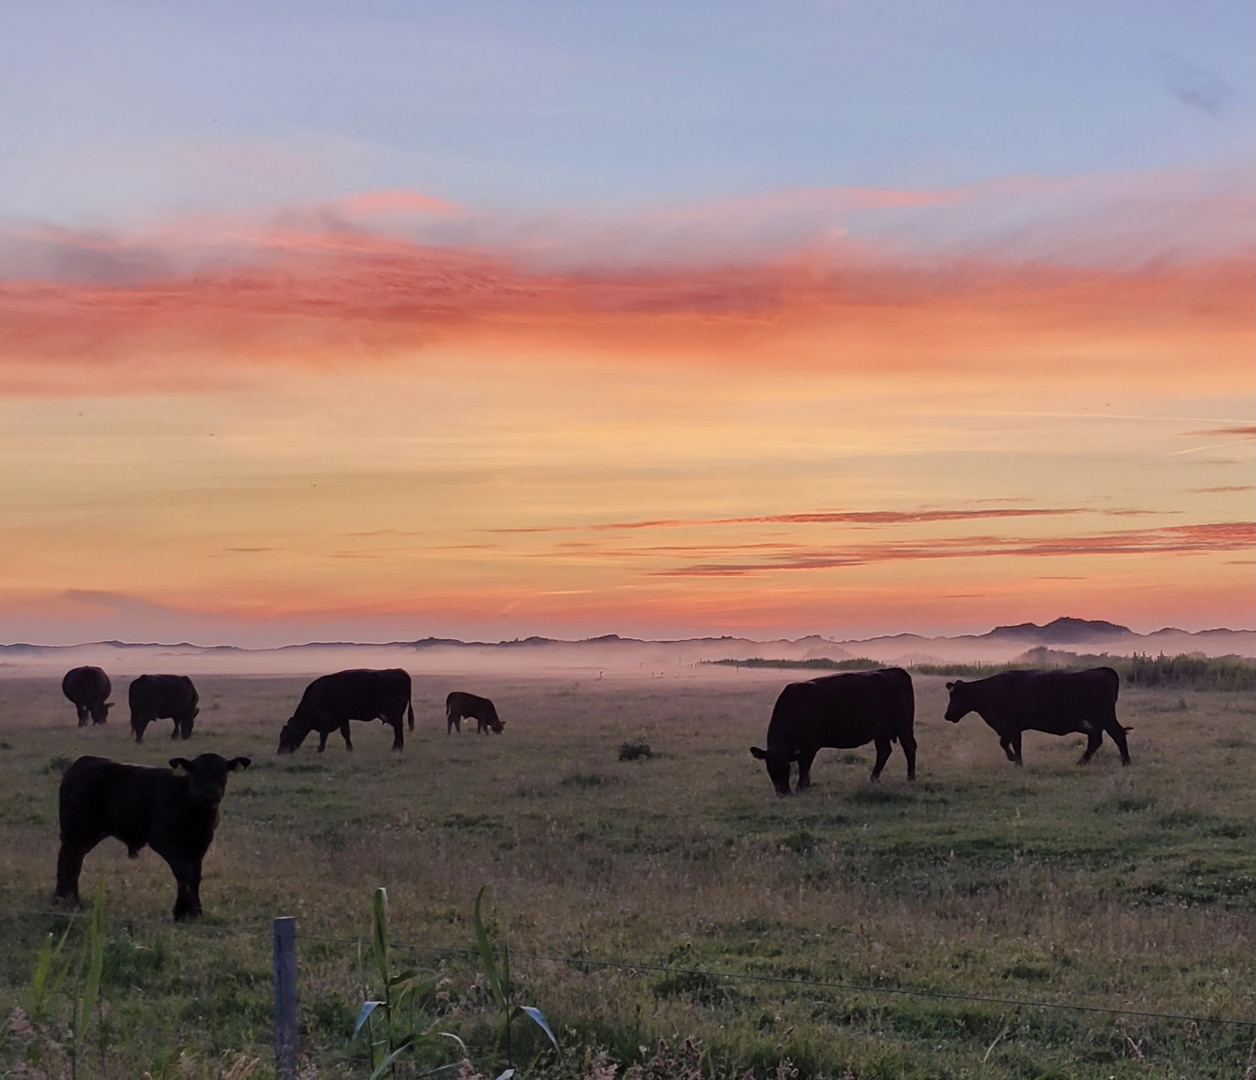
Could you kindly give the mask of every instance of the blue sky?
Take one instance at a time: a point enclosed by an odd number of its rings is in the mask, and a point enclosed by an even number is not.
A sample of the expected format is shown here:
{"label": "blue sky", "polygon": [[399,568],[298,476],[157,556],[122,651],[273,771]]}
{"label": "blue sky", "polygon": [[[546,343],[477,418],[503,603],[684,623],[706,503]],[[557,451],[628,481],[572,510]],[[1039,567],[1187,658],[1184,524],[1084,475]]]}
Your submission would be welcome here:
{"label": "blue sky", "polygon": [[826,186],[941,187],[1016,175],[1067,175],[1243,165],[1252,163],[1256,16],[1250,2],[1102,3],[422,3],[14,4],[1,24],[0,216],[71,224],[316,200],[374,188],[406,187],[485,208],[540,211],[550,207],[667,205],[773,189]]}

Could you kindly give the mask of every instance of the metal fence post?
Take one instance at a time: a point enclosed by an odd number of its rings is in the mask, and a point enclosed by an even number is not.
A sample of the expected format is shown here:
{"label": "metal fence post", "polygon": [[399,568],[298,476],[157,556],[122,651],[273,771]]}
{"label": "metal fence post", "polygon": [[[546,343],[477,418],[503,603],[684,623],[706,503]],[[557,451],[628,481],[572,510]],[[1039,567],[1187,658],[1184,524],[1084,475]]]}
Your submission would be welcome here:
{"label": "metal fence post", "polygon": [[277,1075],[282,1080],[295,1080],[299,1046],[298,1037],[297,961],[296,952],[296,922],[294,917],[275,917],[273,922],[274,1024],[274,1041]]}

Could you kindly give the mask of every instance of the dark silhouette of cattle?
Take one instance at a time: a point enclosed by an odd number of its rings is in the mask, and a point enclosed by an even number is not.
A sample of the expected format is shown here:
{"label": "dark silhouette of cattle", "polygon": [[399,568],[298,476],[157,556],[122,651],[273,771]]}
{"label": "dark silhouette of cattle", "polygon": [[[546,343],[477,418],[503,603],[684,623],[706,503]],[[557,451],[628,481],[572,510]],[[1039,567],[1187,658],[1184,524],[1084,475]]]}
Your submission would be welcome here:
{"label": "dark silhouette of cattle", "polygon": [[182,675],[140,675],[130,683],[128,694],[131,716],[131,725],[136,743],[141,743],[147,726],[156,719],[169,718],[173,720],[172,738],[190,739],[195,718],[199,713],[199,696],[190,678]]}
{"label": "dark silhouette of cattle", "polygon": [[[125,764],[94,756],[79,757],[62,775],[59,798],[61,844],[57,864],[56,897],[75,906],[79,903],[78,882],[85,856],[106,837],[121,839],[133,859],[148,845],[169,864],[177,883],[177,897],[173,912],[175,920],[202,914],[199,892],[203,860],[215,833],[229,773],[250,765],[249,757],[226,758],[210,752],[193,759],[171,758],[170,769]],[[184,776],[171,770],[182,768]]]}
{"label": "dark silhouette of cattle", "polygon": [[958,681],[946,683],[950,695],[945,719],[955,723],[970,712],[975,712],[998,734],[1001,747],[1010,761],[1022,766],[1022,731],[1035,730],[1057,735],[1084,733],[1089,742],[1078,764],[1088,763],[1101,744],[1106,731],[1119,749],[1123,766],[1130,762],[1125,729],[1117,720],[1116,710],[1120,681],[1118,673],[1108,666],[1079,671],[1009,671],[971,682]]}
{"label": "dark silhouette of cattle", "polygon": [[765,761],[769,776],[779,796],[790,795],[791,762],[798,761],[797,792],[810,786],[809,769],[820,748],[852,748],[875,742],[876,758],[870,780],[877,781],[891,753],[892,743],[898,740],[906,757],[908,780],[915,779],[914,692],[910,675],[899,667],[838,674],[787,685],[777,699],[767,731],[767,749],[751,747],[754,758]]}
{"label": "dark silhouette of cattle", "polygon": [[500,720],[493,702],[488,698],[469,693],[456,691],[449,694],[446,701],[447,734],[456,729],[460,732],[460,723],[463,718],[474,718],[477,722],[477,733],[483,733],[491,729],[495,733],[500,734],[504,728],[504,721]]}
{"label": "dark silhouette of cattle", "polygon": [[94,725],[107,723],[108,711],[114,704],[106,701],[112,692],[111,681],[102,668],[94,666],[79,666],[68,671],[63,678],[62,687],[63,693],[76,707],[79,727],[85,726],[90,718]]}
{"label": "dark silhouette of cattle", "polygon": [[350,720],[371,721],[378,719],[394,727],[393,750],[404,748],[403,721],[407,716],[410,730],[414,729],[414,716],[411,701],[411,678],[404,669],[351,669],[319,677],[308,685],[295,712],[281,730],[278,751],[284,753],[296,751],[311,731],[318,731],[320,736],[318,750],[323,753],[330,732],[339,730],[349,751],[353,749],[349,727]]}

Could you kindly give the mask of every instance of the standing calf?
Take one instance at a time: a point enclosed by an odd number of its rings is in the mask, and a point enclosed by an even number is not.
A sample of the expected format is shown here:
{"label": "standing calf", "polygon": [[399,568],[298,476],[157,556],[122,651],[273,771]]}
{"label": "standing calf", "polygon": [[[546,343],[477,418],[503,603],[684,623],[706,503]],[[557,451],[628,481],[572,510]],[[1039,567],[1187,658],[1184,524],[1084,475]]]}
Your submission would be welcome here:
{"label": "standing calf", "polygon": [[[63,773],[59,796],[61,848],[58,855],[56,897],[76,906],[79,902],[78,882],[84,858],[102,839],[111,836],[121,839],[133,859],[146,844],[169,864],[177,883],[177,898],[173,912],[175,920],[202,914],[199,892],[203,860],[215,832],[229,773],[252,763],[246,756],[227,759],[211,752],[192,759],[173,758],[169,769],[125,764],[94,756],[81,756]],[[184,768],[186,776],[170,770]]]}

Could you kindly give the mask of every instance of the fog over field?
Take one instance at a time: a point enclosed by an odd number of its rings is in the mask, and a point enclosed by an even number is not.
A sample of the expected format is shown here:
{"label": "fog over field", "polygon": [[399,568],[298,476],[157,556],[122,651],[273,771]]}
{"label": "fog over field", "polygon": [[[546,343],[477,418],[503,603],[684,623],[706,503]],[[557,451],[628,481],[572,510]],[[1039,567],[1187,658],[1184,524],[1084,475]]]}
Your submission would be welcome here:
{"label": "fog over field", "polygon": [[858,640],[836,640],[819,636],[764,641],[728,636],[654,642],[612,635],[578,641],[564,641],[538,637],[493,643],[431,638],[383,643],[321,642],[271,649],[245,649],[228,646],[205,647],[194,644],[95,642],[72,646],[0,645],[0,676],[53,674],[75,665],[94,664],[121,675],[168,669],[191,674],[313,674],[351,667],[402,667],[414,673],[577,674],[699,678],[712,674],[703,665],[732,659],[835,660],[865,658],[887,664],[1006,663],[1037,647],[1116,656],[1148,654],[1256,657],[1256,631],[1220,629],[1192,633],[1171,628],[1144,635],[1108,622],[1060,618],[1044,626],[1029,623],[995,628],[986,634],[930,638],[909,633]]}

